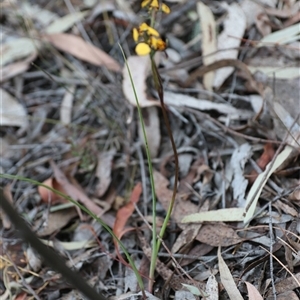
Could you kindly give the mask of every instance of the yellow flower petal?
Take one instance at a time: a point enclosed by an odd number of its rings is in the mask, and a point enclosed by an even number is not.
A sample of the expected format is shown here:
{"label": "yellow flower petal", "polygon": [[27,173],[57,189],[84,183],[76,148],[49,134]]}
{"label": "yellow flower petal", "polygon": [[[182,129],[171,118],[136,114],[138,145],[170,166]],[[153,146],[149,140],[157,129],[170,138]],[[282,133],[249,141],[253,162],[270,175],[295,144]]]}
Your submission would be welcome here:
{"label": "yellow flower petal", "polygon": [[170,13],[170,9],[166,4],[162,3],[161,8],[164,13],[169,14]]}
{"label": "yellow flower petal", "polygon": [[139,32],[141,36],[143,32],[146,32],[149,36],[151,35],[159,37],[159,33],[153,28],[149,26],[145,23],[142,23],[139,27]]}
{"label": "yellow flower petal", "polygon": [[136,46],[135,51],[137,54],[143,56],[141,55],[146,55],[150,53],[151,51],[151,49],[148,44],[144,43],[140,43]]}
{"label": "yellow flower petal", "polygon": [[166,42],[161,39],[158,39],[156,45],[156,49],[160,51],[164,51],[165,50],[167,46]]}
{"label": "yellow flower petal", "polygon": [[157,48],[157,39],[158,41],[157,37],[155,37],[151,36],[148,41],[148,43],[152,49],[156,50]]}
{"label": "yellow flower petal", "polygon": [[144,0],[141,4],[141,6],[142,8],[149,5],[151,1],[152,0]]}
{"label": "yellow flower petal", "polygon": [[139,30],[145,32],[143,31],[147,31],[149,27],[146,23],[143,23],[139,26]]}
{"label": "yellow flower petal", "polygon": [[164,51],[166,49],[167,45],[166,43],[163,39],[155,37],[151,37],[149,40],[149,44],[150,46],[153,50]]}
{"label": "yellow flower petal", "polygon": [[139,37],[139,34],[137,29],[135,28],[133,28],[133,38],[135,42],[137,42]]}
{"label": "yellow flower petal", "polygon": [[159,35],[158,31],[157,31],[153,28],[149,26],[148,27],[147,34],[150,36],[155,36],[159,37]]}
{"label": "yellow flower petal", "polygon": [[158,9],[159,7],[158,0],[152,0],[151,4],[150,5],[151,9],[152,8]]}

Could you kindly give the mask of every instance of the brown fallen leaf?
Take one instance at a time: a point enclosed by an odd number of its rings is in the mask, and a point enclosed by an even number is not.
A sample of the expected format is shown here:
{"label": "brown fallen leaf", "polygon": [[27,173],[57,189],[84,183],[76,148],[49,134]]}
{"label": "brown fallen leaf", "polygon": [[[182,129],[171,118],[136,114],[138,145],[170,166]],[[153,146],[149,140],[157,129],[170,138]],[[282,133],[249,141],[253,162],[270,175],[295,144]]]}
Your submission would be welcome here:
{"label": "brown fallen leaf", "polygon": [[266,36],[272,32],[272,27],[271,29],[270,23],[271,23],[269,18],[268,15],[262,12],[256,16],[256,26],[258,30],[262,36]]}
{"label": "brown fallen leaf", "polygon": [[[277,294],[276,299],[277,300],[299,300],[299,298],[296,294],[295,292],[290,290],[291,291],[287,291],[281,294]],[[274,300],[274,296],[270,296],[272,297],[264,298],[267,300]]]}
{"label": "brown fallen leaf", "polygon": [[111,177],[112,163],[114,156],[116,152],[114,148],[113,150],[101,153],[98,156],[98,162],[96,170],[96,177],[98,178],[99,182],[96,187],[96,193],[95,193],[98,197],[102,197],[106,192],[111,182]]}
{"label": "brown fallen leaf", "polygon": [[[134,188],[131,194],[130,201],[124,206],[120,209],[118,210],[115,222],[113,227],[113,231],[117,238],[120,240],[123,234],[129,230],[124,230],[124,228],[128,220],[132,214],[135,208],[134,205],[139,201],[141,193],[142,193],[142,186],[141,182],[138,182]],[[114,239],[114,243],[117,255],[119,259],[123,264],[128,265],[128,264],[122,257],[119,251],[119,245],[116,239]]]}
{"label": "brown fallen leaf", "polygon": [[[187,254],[188,256],[192,256],[199,257],[203,256],[209,253],[214,247],[207,244],[201,243],[197,243]],[[182,267],[187,265],[195,261],[197,259],[185,258],[180,261],[180,264]]]}
{"label": "brown fallen leaf", "polygon": [[35,52],[27,58],[25,60],[10,64],[1,68],[0,69],[1,78],[0,76],[0,82],[3,82],[12,78],[28,70],[32,61],[34,61],[37,56],[37,52],[36,54]]}
{"label": "brown fallen leaf", "polygon": [[[186,176],[181,179],[178,187],[178,191],[177,194],[179,198],[183,200],[187,200],[190,194],[191,196],[192,192],[191,186],[196,182],[200,180],[200,176],[207,170],[209,170],[208,166],[204,165],[203,161],[203,157],[195,161],[190,168]],[[204,183],[202,184],[206,184],[206,182]]]}
{"label": "brown fallen leaf", "polygon": [[287,20],[283,23],[283,28],[286,28],[300,21],[300,12],[299,12]]}
{"label": "brown fallen leaf", "polygon": [[66,192],[66,194],[76,201],[77,200],[80,202],[88,209],[93,213],[98,216],[98,217],[103,215],[104,211],[102,209],[89,199],[89,197],[82,191],[72,184],[71,184],[67,178],[64,174],[53,161],[50,161],[50,164],[54,173],[54,176],[58,183],[63,187]]}
{"label": "brown fallen leaf", "polygon": [[268,7],[265,8],[265,12],[269,15],[278,17],[283,18],[290,18],[300,10],[300,2],[295,2],[292,7],[278,8],[280,9]]}
{"label": "brown fallen leaf", "polygon": [[258,166],[263,170],[264,170],[267,165],[272,159],[275,153],[273,146],[271,143],[266,143],[264,147],[264,151],[260,158],[257,161]]}
{"label": "brown fallen leaf", "polygon": [[292,216],[295,218],[299,217],[298,216],[298,213],[296,209],[289,205],[284,203],[280,200],[278,200],[278,202],[277,200],[275,204],[274,202],[274,206],[280,211],[281,209],[283,212]]}
{"label": "brown fallen leaf", "polygon": [[255,287],[250,283],[246,281],[245,282],[245,283],[247,287],[249,300],[263,300],[263,298]]}
{"label": "brown fallen leaf", "polygon": [[225,247],[237,244],[243,241],[243,239],[239,237],[233,229],[226,225],[221,223],[216,223],[218,224],[211,224],[203,225],[198,234],[196,238],[196,240],[197,240],[206,244],[217,247],[220,246]]}
{"label": "brown fallen leaf", "polygon": [[[45,225],[36,232],[39,237],[47,236],[52,234],[56,231],[66,226],[70,221],[72,219],[76,216],[77,216],[77,213],[75,208],[70,208],[68,209],[60,210],[49,214],[48,218],[46,223],[45,221]],[[40,221],[39,220],[35,223],[39,223]]]}
{"label": "brown fallen leaf", "polygon": [[[278,294],[282,294],[286,292],[287,291],[291,291],[297,288],[299,288],[299,285],[296,280],[300,281],[300,273],[298,273],[293,276],[296,278],[291,277],[281,280],[277,283],[276,283],[275,287],[276,291]],[[271,296],[272,294],[272,289],[270,289],[267,295],[267,296]],[[287,299],[291,299],[289,298],[284,298]]]}
{"label": "brown fallen leaf", "polygon": [[55,34],[49,34],[43,36],[43,40],[49,42],[58,49],[65,52],[69,53],[79,59],[97,66],[103,66],[107,67],[110,71],[120,72],[121,68],[118,62],[102,50],[98,48],[93,45],[86,42],[80,37],[74,35],[62,33],[57,33]]}
{"label": "brown fallen leaf", "polygon": [[[159,201],[165,210],[167,211],[170,203],[170,199],[172,198],[172,190],[168,189],[169,182],[162,174],[157,171],[154,170],[153,175],[154,176],[155,188],[156,194]],[[178,225],[180,227],[183,229],[187,225],[183,224],[180,224],[183,217],[189,215],[198,211],[198,206],[190,201],[184,201],[178,198],[175,202],[172,214],[172,217]]]}
{"label": "brown fallen leaf", "polygon": [[293,201],[300,201],[300,179],[299,182],[298,186],[296,186],[293,192],[289,195],[289,199]]}
{"label": "brown fallen leaf", "polygon": [[[41,186],[38,186],[38,192],[41,197],[42,201],[46,203],[56,204],[57,203],[63,203],[67,202],[67,200],[56,193],[53,192],[45,187]],[[54,178],[52,177],[50,177],[43,182],[43,184],[61,192],[65,194],[66,194],[66,192],[62,185]]]}
{"label": "brown fallen leaf", "polygon": [[[176,240],[172,248],[172,253],[177,253],[180,249],[184,251],[186,248],[190,246],[197,236],[202,226],[202,223],[198,224],[191,223],[184,226],[180,226],[184,229],[183,230],[179,235]],[[209,199],[207,199],[202,206],[199,212],[203,212],[208,210],[209,208]],[[178,200],[181,201],[183,200]]]}
{"label": "brown fallen leaf", "polygon": [[23,292],[22,292],[16,296],[15,300],[26,300],[27,298],[28,297],[29,297],[27,293]]}
{"label": "brown fallen leaf", "polygon": [[[275,154],[275,151],[272,144],[270,143],[268,143],[264,145],[264,150],[262,154],[258,160],[256,162],[262,171],[264,171],[269,162],[271,161]],[[251,170],[253,171],[249,174],[249,178],[248,180],[249,184],[252,184],[256,179],[258,175],[258,174],[255,170]]]}

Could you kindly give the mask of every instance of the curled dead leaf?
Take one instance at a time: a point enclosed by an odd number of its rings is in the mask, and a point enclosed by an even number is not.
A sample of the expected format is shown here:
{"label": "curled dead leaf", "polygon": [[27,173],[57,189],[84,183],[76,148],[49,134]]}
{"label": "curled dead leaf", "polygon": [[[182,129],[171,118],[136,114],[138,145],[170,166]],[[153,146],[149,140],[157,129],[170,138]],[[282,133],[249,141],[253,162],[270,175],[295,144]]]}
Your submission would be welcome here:
{"label": "curled dead leaf", "polygon": [[[140,196],[142,192],[142,185],[140,181],[139,183],[137,183],[133,190],[131,195],[130,200],[127,204],[120,209],[118,210],[115,222],[113,227],[113,231],[115,235],[118,239],[121,239],[122,235],[129,229],[125,229],[125,226],[128,220],[132,214],[135,208],[134,206],[139,200]],[[116,239],[114,239],[114,242],[116,250],[117,255],[120,260],[123,264],[128,265],[127,263],[122,257],[119,251],[119,245]]]}
{"label": "curled dead leaf", "polygon": [[[48,203],[54,204],[59,203],[64,203],[68,201],[57,194],[43,186],[38,186],[38,192],[40,195],[43,202]],[[47,186],[65,194],[66,193],[63,187],[55,178],[51,177],[49,178],[42,183]]]}

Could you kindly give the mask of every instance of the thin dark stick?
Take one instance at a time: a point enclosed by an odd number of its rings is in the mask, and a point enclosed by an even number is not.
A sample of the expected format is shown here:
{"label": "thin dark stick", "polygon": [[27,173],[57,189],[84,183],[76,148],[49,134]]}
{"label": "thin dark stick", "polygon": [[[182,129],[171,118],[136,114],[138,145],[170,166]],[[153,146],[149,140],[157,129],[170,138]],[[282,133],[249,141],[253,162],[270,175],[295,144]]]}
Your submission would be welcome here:
{"label": "thin dark stick", "polygon": [[0,204],[2,208],[18,231],[21,237],[24,241],[29,243],[37,252],[41,256],[44,261],[44,263],[58,272],[76,289],[89,299],[92,300],[107,300],[103,295],[98,293],[84,281],[80,274],[70,269],[65,265],[65,261],[53,251],[41,242],[31,230],[22,218],[18,214],[13,208],[10,204],[5,195],[2,188],[0,186]]}

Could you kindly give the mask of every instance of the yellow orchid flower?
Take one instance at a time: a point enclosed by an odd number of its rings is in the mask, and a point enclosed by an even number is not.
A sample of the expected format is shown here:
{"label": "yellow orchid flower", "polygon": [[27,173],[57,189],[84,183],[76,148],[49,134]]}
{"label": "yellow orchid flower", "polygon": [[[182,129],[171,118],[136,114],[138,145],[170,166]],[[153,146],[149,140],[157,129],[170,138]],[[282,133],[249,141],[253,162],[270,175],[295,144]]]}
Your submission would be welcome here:
{"label": "yellow orchid flower", "polygon": [[151,48],[150,47],[147,43],[141,42],[142,43],[138,43],[135,49],[135,52],[140,56],[147,55],[151,52]]}
{"label": "yellow orchid flower", "polygon": [[158,0],[143,0],[142,4],[141,2],[141,7],[149,7],[149,10],[157,10],[161,9],[164,13],[168,14],[170,13],[170,9],[166,4],[162,3],[160,3],[160,5]]}
{"label": "yellow orchid flower", "polygon": [[158,31],[153,28],[152,27],[147,25],[146,23],[142,23],[139,27],[139,32],[141,33],[145,33],[149,36],[155,36],[159,37],[159,35]]}
{"label": "yellow orchid flower", "polygon": [[157,30],[156,30],[150,26],[149,27],[146,23],[142,23],[139,27],[140,28],[134,28],[133,31],[133,38],[136,43],[137,43],[135,50],[138,55],[145,55],[150,54],[151,50],[160,51],[164,51],[166,48],[166,43],[160,36]]}
{"label": "yellow orchid flower", "polygon": [[[167,45],[167,43],[161,38],[156,39],[156,38],[152,38],[152,47],[154,50],[163,51],[166,49]],[[153,40],[155,39],[155,43]]]}

